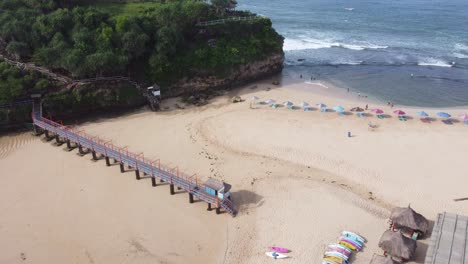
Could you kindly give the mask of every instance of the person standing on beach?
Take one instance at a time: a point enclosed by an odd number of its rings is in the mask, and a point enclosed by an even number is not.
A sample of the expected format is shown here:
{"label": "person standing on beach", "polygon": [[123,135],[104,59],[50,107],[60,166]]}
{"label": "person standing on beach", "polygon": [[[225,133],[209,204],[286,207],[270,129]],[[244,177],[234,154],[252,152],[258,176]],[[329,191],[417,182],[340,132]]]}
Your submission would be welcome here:
{"label": "person standing on beach", "polygon": [[347,90],[348,94],[350,91],[350,89],[348,87]]}
{"label": "person standing on beach", "polygon": [[366,110],[368,110],[368,104],[366,104],[365,109]]}

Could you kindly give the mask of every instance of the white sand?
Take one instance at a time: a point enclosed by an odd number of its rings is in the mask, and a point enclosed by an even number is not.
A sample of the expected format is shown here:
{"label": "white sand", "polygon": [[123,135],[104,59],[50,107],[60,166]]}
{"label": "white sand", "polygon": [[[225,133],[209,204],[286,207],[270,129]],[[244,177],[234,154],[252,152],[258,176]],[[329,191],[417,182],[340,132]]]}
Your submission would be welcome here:
{"label": "white sand", "polygon": [[[342,230],[356,231],[368,239],[367,248],[355,255],[353,263],[368,263],[373,253],[381,253],[377,246],[379,237],[387,227],[386,220],[390,207],[410,205],[431,220],[442,211],[468,214],[467,202],[453,202],[454,198],[466,197],[466,151],[468,147],[467,126],[457,123],[451,126],[436,122],[425,125],[417,119],[402,122],[395,118],[380,120],[374,117],[360,119],[354,116],[340,117],[335,113],[305,112],[300,110],[274,109],[263,106],[249,110],[249,102],[230,104],[227,97],[222,97],[205,107],[156,113],[143,111],[111,119],[104,119],[81,125],[89,134],[102,135],[136,152],[143,151],[147,158],[159,158],[169,167],[177,166],[188,174],[197,173],[201,178],[215,177],[233,184],[233,200],[241,207],[237,218],[206,211],[205,203],[189,204],[187,194],[169,195],[168,186],[152,187],[148,178],[137,182],[133,173],[120,174],[118,166],[107,168],[103,161],[91,162],[89,156],[81,157],[27,135],[0,138],[0,164],[2,171],[0,186],[0,246],[7,254],[0,254],[0,263],[21,263],[21,252],[32,263],[123,263],[266,263],[273,261],[264,255],[267,246],[275,245],[287,247],[293,250],[287,263],[319,263],[325,245],[334,242]],[[255,95],[263,99],[273,98],[280,102],[285,101],[317,103],[350,107],[367,103],[365,99],[346,94],[331,98],[323,86],[300,84],[277,88],[264,82],[258,84],[258,88],[233,91],[245,98]],[[425,246],[422,242],[418,250],[417,263],[423,263]],[[369,131],[366,124],[370,121],[380,126],[376,131]],[[459,114],[463,109],[448,109],[450,113]],[[402,108],[413,115],[416,109]],[[167,100],[166,104],[173,106],[175,100]],[[349,130],[355,137],[345,137]],[[303,91],[314,88],[316,93]],[[388,111],[387,106],[376,106]],[[266,92],[266,86],[274,88]]]}

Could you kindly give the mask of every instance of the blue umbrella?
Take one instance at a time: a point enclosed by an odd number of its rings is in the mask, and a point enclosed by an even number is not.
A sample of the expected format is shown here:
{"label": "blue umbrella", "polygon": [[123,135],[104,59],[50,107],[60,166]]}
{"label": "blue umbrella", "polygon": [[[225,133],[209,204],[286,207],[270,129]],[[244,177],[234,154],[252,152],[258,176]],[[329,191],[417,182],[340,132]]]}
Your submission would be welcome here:
{"label": "blue umbrella", "polygon": [[342,112],[346,109],[344,107],[340,106],[337,106],[333,107],[334,110],[338,112]]}
{"label": "blue umbrella", "polygon": [[437,115],[438,116],[441,118],[450,118],[451,116],[451,115],[445,112],[438,112]]}
{"label": "blue umbrella", "polygon": [[426,112],[422,111],[418,112],[416,114],[421,117],[428,117],[429,116]]}
{"label": "blue umbrella", "polygon": [[295,104],[291,103],[293,102],[287,101],[283,103],[283,105],[289,107],[289,106],[293,106]]}

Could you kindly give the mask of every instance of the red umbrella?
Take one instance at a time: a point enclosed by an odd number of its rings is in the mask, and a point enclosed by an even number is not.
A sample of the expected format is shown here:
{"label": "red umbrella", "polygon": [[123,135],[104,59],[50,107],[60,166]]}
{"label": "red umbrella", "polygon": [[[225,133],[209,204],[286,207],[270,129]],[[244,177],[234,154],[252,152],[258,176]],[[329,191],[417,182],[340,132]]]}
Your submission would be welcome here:
{"label": "red umbrella", "polygon": [[383,110],[379,109],[372,109],[371,112],[378,114],[382,114],[385,112]]}
{"label": "red umbrella", "polygon": [[405,115],[406,113],[404,111],[400,110],[397,110],[393,111],[394,114],[399,115]]}

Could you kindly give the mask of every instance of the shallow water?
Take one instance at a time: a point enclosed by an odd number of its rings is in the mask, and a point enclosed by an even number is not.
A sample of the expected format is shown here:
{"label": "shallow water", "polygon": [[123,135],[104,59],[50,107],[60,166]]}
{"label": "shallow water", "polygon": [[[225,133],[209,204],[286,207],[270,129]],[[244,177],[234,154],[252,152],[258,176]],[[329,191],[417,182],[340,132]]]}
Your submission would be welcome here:
{"label": "shallow water", "polygon": [[468,29],[468,1],[460,0],[441,1],[413,0],[386,1],[382,0],[338,0],[334,1],[322,0],[299,0],[295,1],[273,0],[239,0],[238,9],[246,9],[271,18],[276,30],[285,37],[284,49],[286,56],[284,74],[290,76],[302,74],[308,78],[312,77],[330,82],[339,87],[351,89],[382,101],[389,101],[404,105],[439,107],[450,106],[468,106]]}

